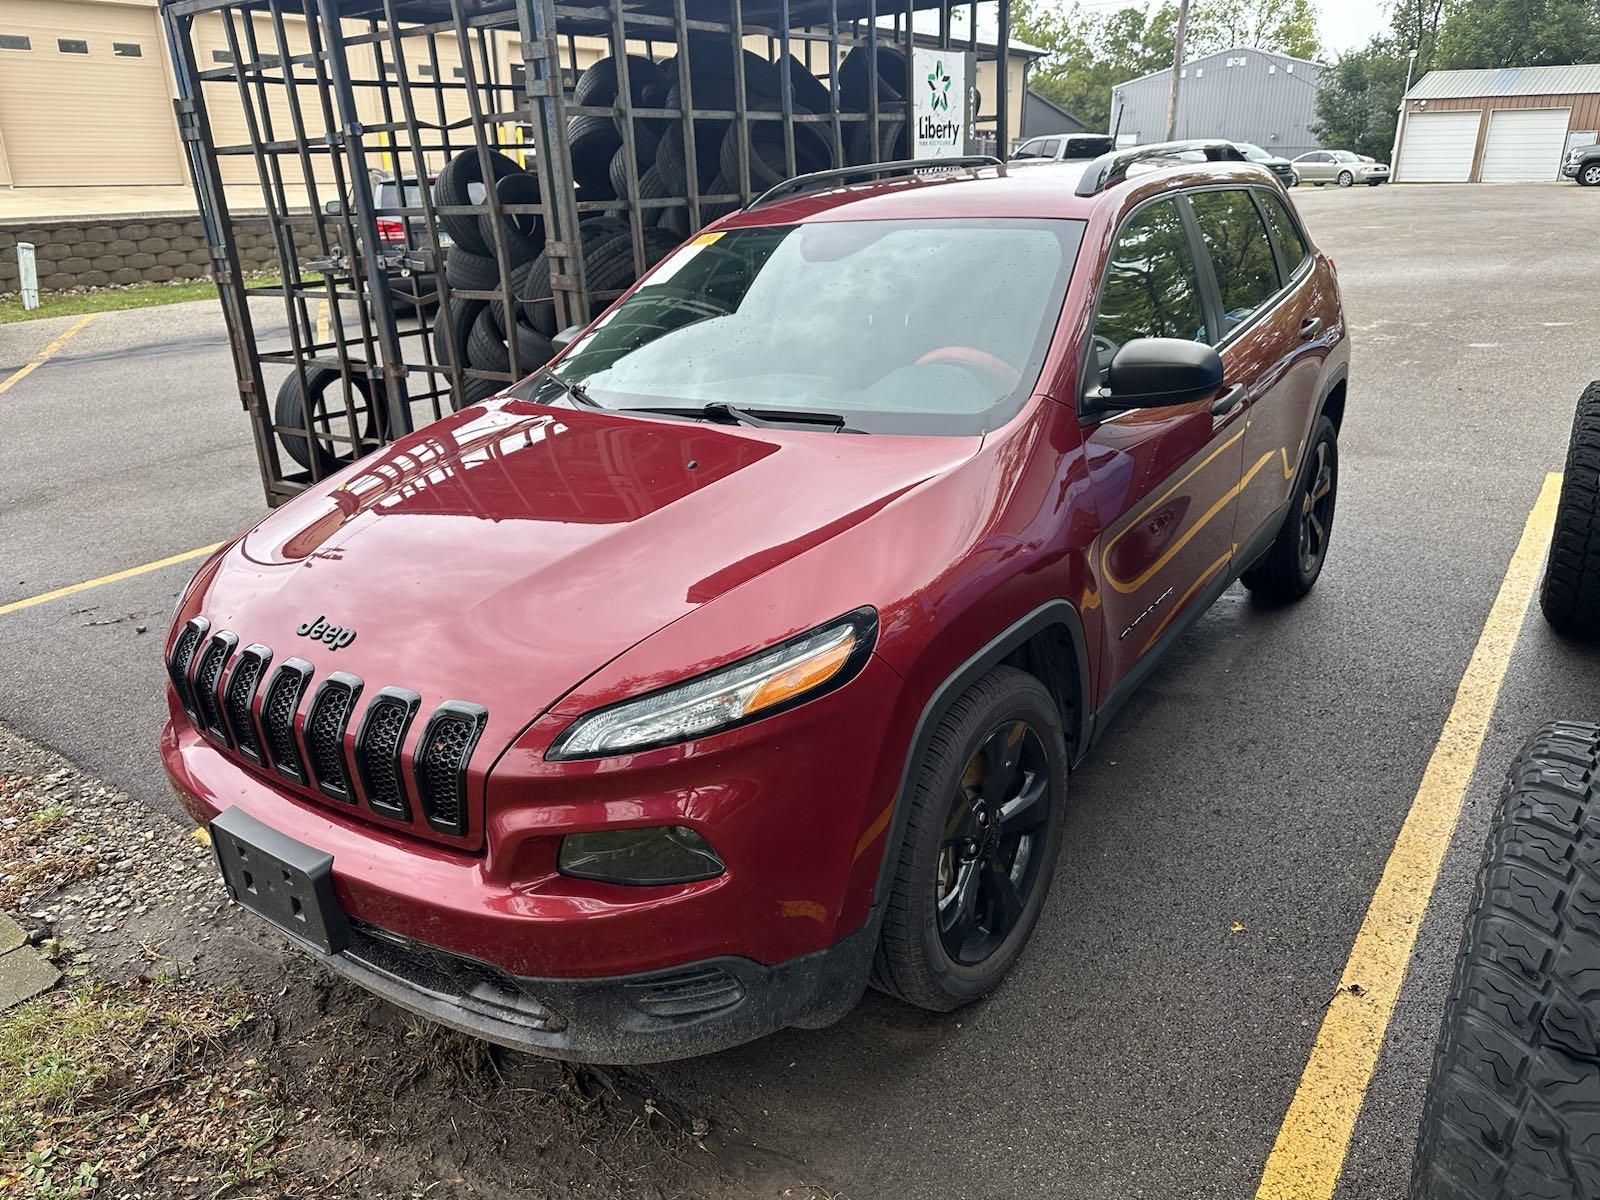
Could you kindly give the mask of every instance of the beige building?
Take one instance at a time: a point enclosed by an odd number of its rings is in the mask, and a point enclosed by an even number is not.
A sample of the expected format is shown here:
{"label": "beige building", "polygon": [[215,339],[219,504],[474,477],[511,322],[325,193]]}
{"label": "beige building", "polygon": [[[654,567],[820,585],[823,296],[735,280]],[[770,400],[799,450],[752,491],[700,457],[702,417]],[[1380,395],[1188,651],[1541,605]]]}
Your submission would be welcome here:
{"label": "beige building", "polygon": [[[0,0],[0,188],[176,186],[189,183],[172,105],[176,81],[156,0]],[[216,144],[245,144],[250,138],[235,82],[209,82],[204,89]],[[230,35],[220,16],[207,15],[194,22],[196,50],[204,69],[229,64],[236,44],[248,55],[247,32],[239,21]],[[1008,64],[1010,132],[1019,133],[1027,64],[1039,52],[1015,43]],[[453,36],[435,38],[437,62],[410,63],[411,74],[462,76]],[[510,34],[495,34],[495,70],[499,82],[510,82],[515,44]],[[993,113],[997,66],[991,59],[979,63],[977,82],[983,112]],[[248,154],[223,158],[225,182],[254,183],[257,169]],[[281,136],[288,136],[290,104],[283,88],[275,88],[267,110]],[[467,118],[464,91],[448,92],[442,113],[430,114],[443,125]],[[302,88],[302,116],[312,137],[322,133],[321,111],[311,88]],[[573,45],[579,70],[606,52],[603,43],[580,39]],[[382,121],[376,89],[363,89],[358,96],[368,122]],[[276,44],[267,17],[256,16],[254,33],[263,54]],[[368,59],[351,63],[356,74],[376,79],[376,62],[369,49],[356,49]],[[306,50],[303,24],[285,22],[293,51]],[[752,49],[763,51],[766,38],[751,38]],[[424,104],[438,106],[434,93],[425,92]]]}

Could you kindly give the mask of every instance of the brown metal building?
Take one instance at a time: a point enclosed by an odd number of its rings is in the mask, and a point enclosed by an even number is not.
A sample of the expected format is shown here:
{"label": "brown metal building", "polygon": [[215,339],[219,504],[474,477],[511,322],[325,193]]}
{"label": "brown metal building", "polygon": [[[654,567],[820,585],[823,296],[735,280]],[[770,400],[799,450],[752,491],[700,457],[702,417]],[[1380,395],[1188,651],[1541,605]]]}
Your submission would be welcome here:
{"label": "brown metal building", "polygon": [[1516,182],[1560,179],[1560,166],[1568,148],[1600,142],[1600,64],[1429,72],[1406,94],[1396,141],[1394,180],[1398,182]]}

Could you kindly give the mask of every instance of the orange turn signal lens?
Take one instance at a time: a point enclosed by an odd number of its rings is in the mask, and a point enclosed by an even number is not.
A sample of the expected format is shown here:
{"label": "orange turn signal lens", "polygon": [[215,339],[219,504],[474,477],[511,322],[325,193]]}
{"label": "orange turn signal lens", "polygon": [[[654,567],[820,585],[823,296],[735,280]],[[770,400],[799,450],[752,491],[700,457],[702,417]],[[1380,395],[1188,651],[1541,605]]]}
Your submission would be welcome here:
{"label": "orange turn signal lens", "polygon": [[747,700],[744,712],[749,715],[785,702],[824,683],[838,673],[849,660],[857,644],[857,635],[851,629],[840,641],[824,647],[808,658],[787,667],[779,673],[763,681]]}

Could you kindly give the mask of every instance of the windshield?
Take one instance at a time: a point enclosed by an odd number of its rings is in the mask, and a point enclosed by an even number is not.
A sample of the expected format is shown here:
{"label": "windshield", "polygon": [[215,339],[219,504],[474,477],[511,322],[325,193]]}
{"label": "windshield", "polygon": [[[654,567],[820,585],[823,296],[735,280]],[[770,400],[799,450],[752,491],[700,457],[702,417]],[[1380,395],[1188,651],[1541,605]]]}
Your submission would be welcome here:
{"label": "windshield", "polygon": [[1245,143],[1235,143],[1236,147],[1241,151],[1248,160],[1258,162],[1270,160],[1273,156],[1269,154],[1257,145]]}
{"label": "windshield", "polygon": [[1335,161],[1342,162],[1357,162],[1362,160],[1355,153],[1347,151],[1335,151],[1331,153]]}
{"label": "windshield", "polygon": [[703,233],[668,257],[632,296],[609,312],[555,369],[561,381],[581,384],[587,400],[610,409],[680,408],[695,411],[706,405],[840,415],[850,430],[970,435],[997,427],[1013,416],[1036,383],[1084,231],[1078,220],[932,219],[824,222]]}

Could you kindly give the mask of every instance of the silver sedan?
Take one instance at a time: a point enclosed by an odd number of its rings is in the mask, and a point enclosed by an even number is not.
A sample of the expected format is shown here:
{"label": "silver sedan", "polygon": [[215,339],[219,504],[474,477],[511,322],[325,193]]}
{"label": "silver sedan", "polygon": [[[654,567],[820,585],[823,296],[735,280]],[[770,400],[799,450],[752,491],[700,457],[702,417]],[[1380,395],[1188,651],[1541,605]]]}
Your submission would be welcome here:
{"label": "silver sedan", "polygon": [[1387,164],[1379,163],[1345,150],[1323,150],[1302,155],[1294,160],[1294,166],[1302,181],[1320,187],[1333,182],[1342,187],[1350,187],[1361,182],[1375,187],[1389,180],[1390,170]]}

